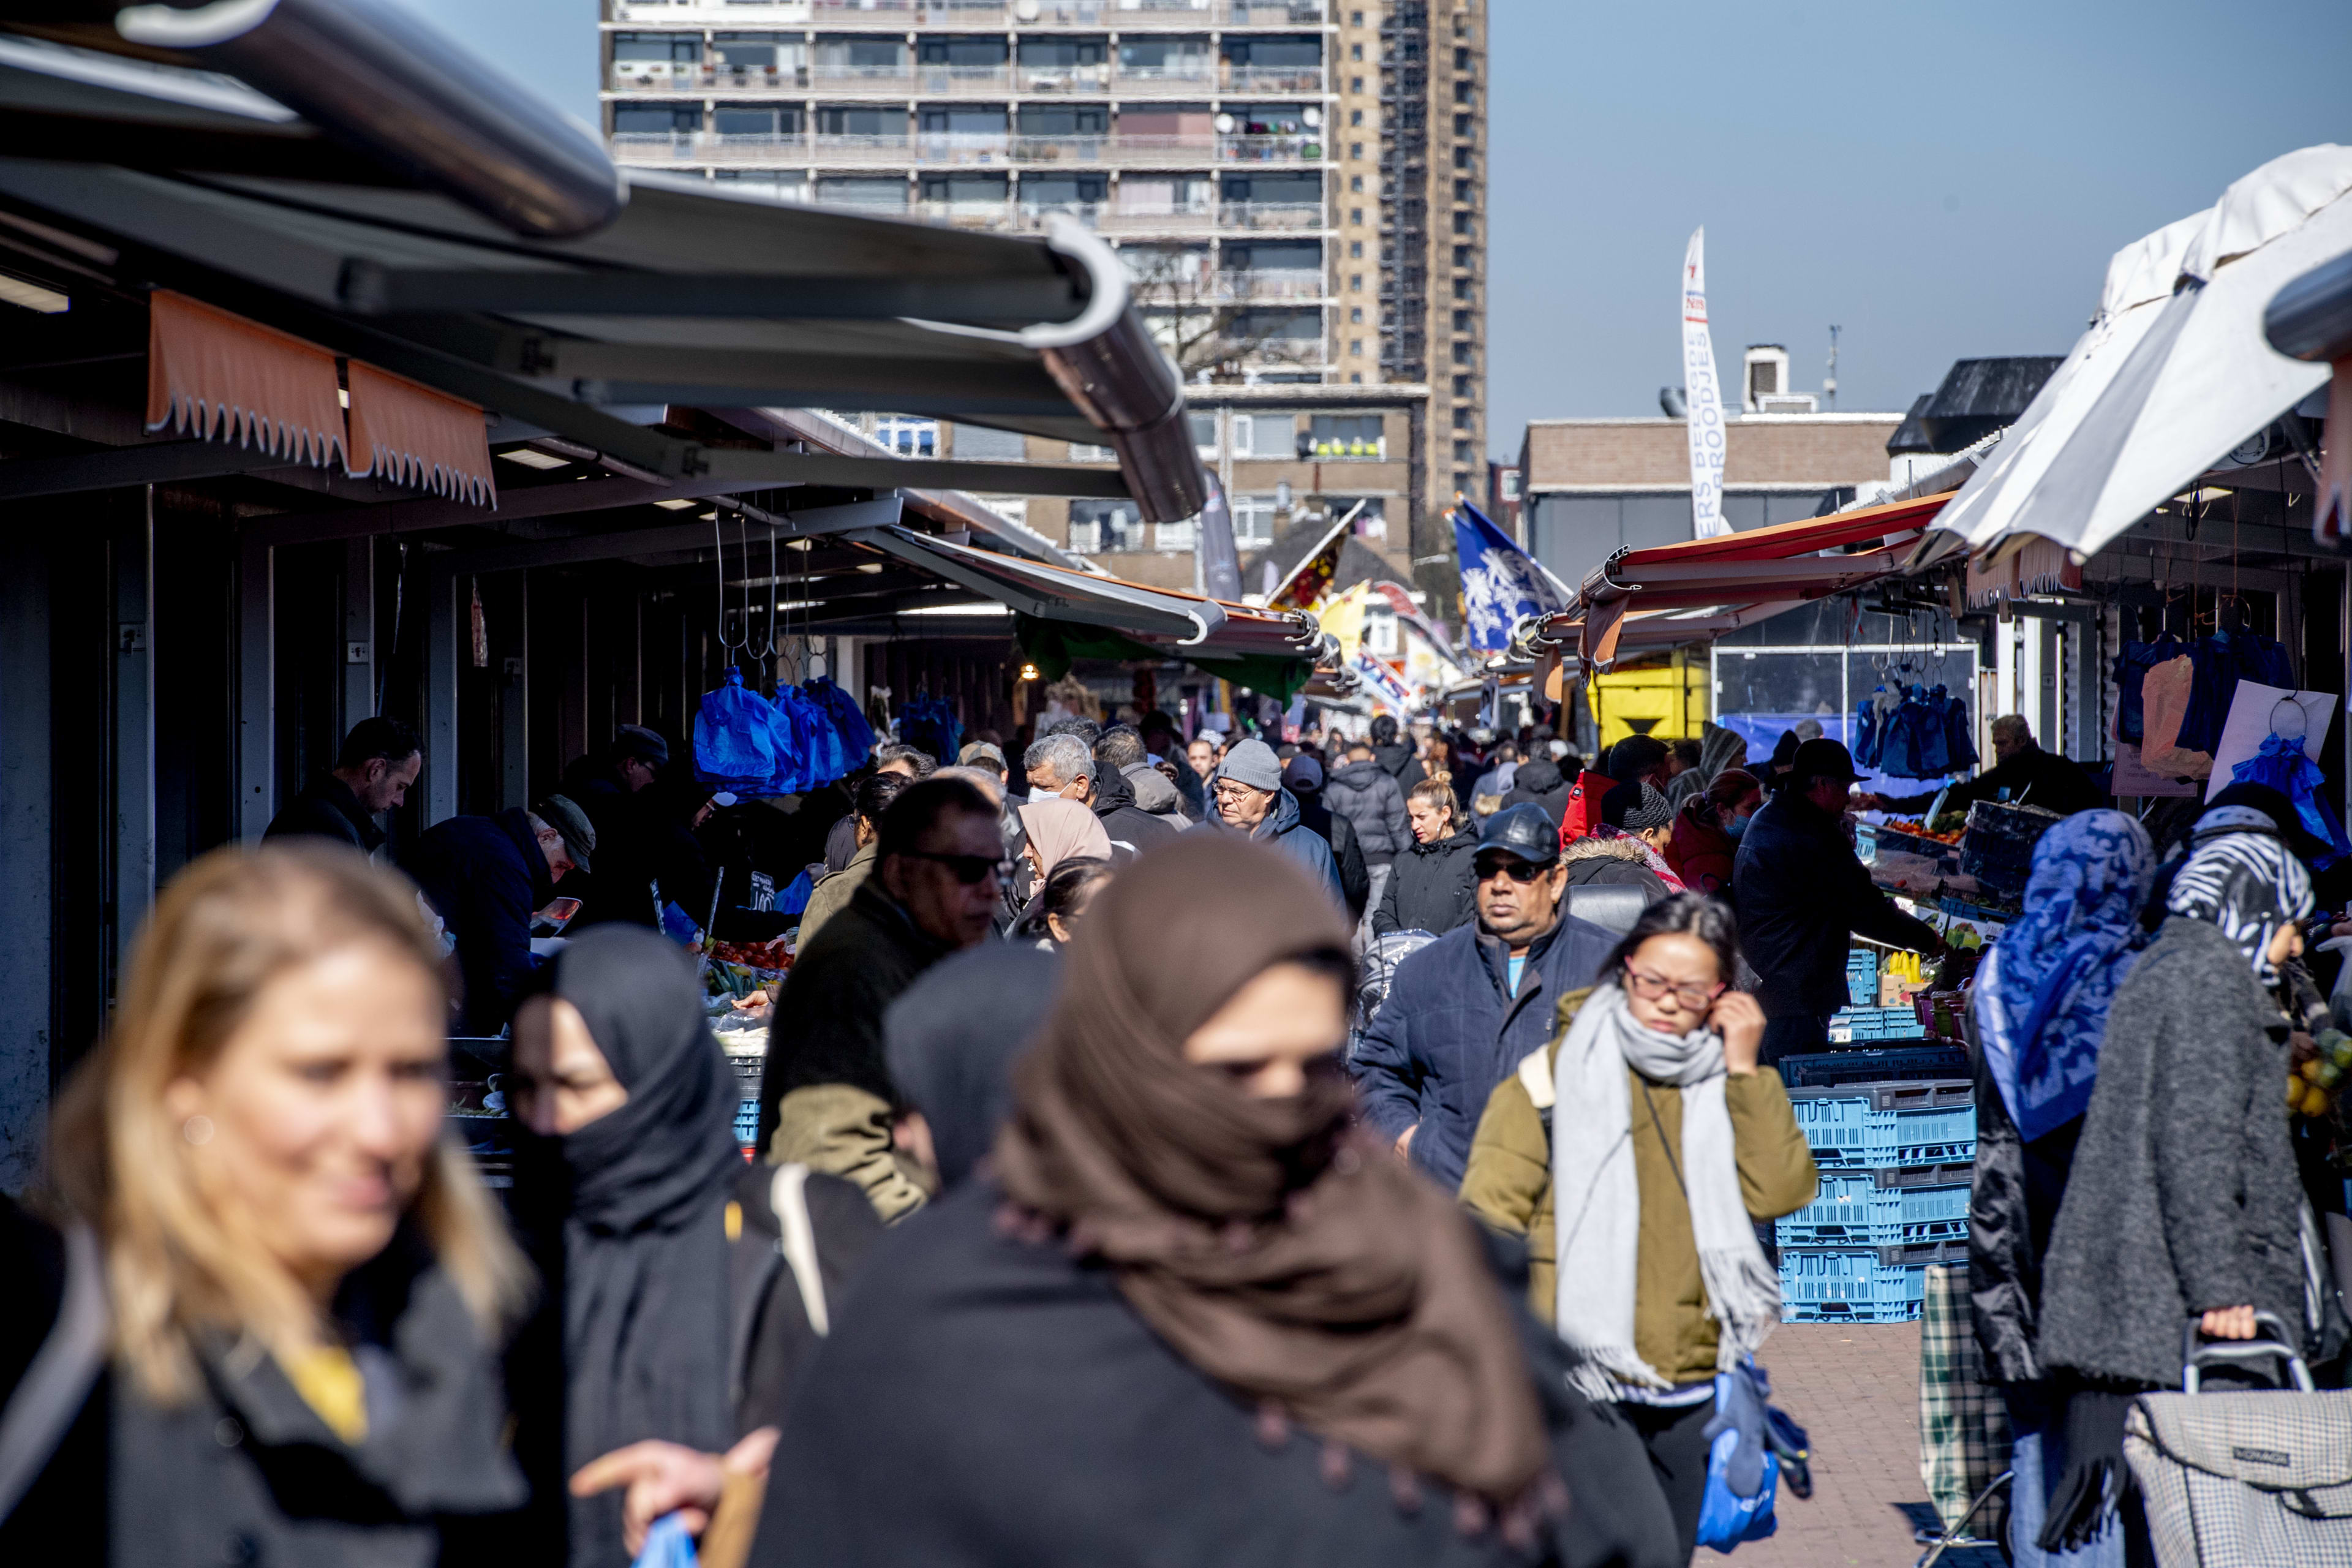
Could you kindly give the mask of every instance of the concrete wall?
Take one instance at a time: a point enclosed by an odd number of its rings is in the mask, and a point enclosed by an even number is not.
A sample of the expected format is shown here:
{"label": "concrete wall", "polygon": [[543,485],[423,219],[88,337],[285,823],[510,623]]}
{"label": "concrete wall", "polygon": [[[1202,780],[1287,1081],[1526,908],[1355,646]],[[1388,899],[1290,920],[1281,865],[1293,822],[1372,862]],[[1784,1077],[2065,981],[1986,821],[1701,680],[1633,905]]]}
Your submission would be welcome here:
{"label": "concrete wall", "polygon": [[[1727,424],[1726,486],[1853,484],[1887,478],[1885,444],[1902,420],[1896,414],[1751,416]],[[1523,494],[1560,489],[1664,486],[1686,488],[1690,480],[1685,422],[1662,418],[1537,421],[1528,425],[1523,447]]]}

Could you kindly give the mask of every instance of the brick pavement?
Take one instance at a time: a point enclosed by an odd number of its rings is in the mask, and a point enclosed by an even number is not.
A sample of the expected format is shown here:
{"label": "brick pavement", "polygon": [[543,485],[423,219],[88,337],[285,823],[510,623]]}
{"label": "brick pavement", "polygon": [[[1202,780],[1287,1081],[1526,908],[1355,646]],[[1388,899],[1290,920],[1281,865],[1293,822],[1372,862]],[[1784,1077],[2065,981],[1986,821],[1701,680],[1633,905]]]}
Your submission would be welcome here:
{"label": "brick pavement", "polygon": [[[1912,1540],[1913,1516],[1931,1517],[1918,1468],[1917,1398],[1919,1330],[1915,1322],[1891,1325],[1783,1324],[1774,1331],[1760,1357],[1772,1377],[1775,1401],[1808,1428],[1814,1445],[1814,1496],[1801,1501],[1782,1491],[1778,1509],[1780,1530],[1772,1539],[1740,1546],[1732,1560],[1742,1568],[1909,1568],[1924,1550]],[[1946,1556],[1950,1568],[2000,1559],[1987,1552]],[[1717,1562],[1716,1554],[1702,1550],[1698,1563]]]}

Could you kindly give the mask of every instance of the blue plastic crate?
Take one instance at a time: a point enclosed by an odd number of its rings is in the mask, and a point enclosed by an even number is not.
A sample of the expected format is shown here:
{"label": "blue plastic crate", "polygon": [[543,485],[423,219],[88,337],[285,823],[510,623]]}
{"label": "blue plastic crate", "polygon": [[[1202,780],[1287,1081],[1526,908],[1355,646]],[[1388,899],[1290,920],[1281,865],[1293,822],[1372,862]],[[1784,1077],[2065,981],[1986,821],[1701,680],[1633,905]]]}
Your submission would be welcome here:
{"label": "blue plastic crate", "polygon": [[1966,1049],[1957,1046],[1879,1046],[1837,1049],[1783,1058],[1777,1066],[1784,1082],[1791,1088],[1864,1083],[1880,1083],[1911,1079],[1958,1079],[1970,1076]]}
{"label": "blue plastic crate", "polygon": [[1822,1172],[1816,1201],[1777,1223],[1776,1238],[1780,1247],[1881,1247],[1967,1239],[1972,1166],[1965,1164],[1944,1164],[1864,1171],[1834,1169]]}
{"label": "blue plastic crate", "polygon": [[1780,1257],[1783,1321],[1896,1322],[1917,1319],[1924,1295],[1924,1268],[1934,1264],[1966,1263],[1965,1241],[1882,1247],[1782,1249]]}
{"label": "blue plastic crate", "polygon": [[751,1149],[756,1145],[760,1121],[761,1103],[757,1096],[740,1100],[734,1122],[735,1139],[740,1148]]}
{"label": "blue plastic crate", "polygon": [[1858,949],[1849,952],[1846,974],[1850,1001],[1853,1007],[1867,1007],[1875,1005],[1877,998],[1879,962],[1875,951]]}
{"label": "blue plastic crate", "polygon": [[1832,1040],[1862,1041],[1925,1038],[1928,1032],[1913,1005],[1893,1006],[1853,1006],[1834,1014],[1828,1024]]}
{"label": "blue plastic crate", "polygon": [[1924,1080],[1793,1089],[1790,1097],[1818,1167],[1862,1169],[1970,1163],[1975,1153],[1976,1122],[1972,1084],[1963,1080]]}

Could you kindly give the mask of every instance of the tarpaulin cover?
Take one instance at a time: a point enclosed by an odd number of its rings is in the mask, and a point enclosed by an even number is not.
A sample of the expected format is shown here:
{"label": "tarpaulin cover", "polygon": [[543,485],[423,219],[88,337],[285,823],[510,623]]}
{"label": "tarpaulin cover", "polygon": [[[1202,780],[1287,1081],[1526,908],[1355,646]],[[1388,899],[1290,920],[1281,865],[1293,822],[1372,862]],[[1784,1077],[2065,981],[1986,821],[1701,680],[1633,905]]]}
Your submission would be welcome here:
{"label": "tarpaulin cover", "polygon": [[152,433],[171,426],[182,434],[247,447],[318,468],[347,450],[335,355],[324,349],[170,290],[156,289],[150,295],[149,380],[144,427]]}

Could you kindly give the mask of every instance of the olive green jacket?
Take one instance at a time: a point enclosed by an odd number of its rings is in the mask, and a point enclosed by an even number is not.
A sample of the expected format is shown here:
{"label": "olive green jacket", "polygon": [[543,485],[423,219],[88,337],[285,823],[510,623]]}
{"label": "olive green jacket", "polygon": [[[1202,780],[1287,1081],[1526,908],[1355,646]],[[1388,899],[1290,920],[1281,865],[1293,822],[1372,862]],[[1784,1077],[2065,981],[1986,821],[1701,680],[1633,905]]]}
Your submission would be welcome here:
{"label": "olive green jacket", "polygon": [[[1707,1312],[1696,1247],[1675,1172],[1680,1152],[1680,1089],[1649,1082],[1629,1068],[1633,1141],[1641,1205],[1635,1310],[1635,1350],[1642,1359],[1676,1384],[1703,1381],[1715,1373],[1718,1332]],[[1547,1117],[1554,1100],[1556,1053],[1589,988],[1561,997],[1554,1038],[1492,1092],[1475,1132],[1460,1197],[1483,1221],[1498,1230],[1526,1238],[1531,1254],[1530,1308],[1543,1322],[1554,1321],[1557,1287],[1550,1137]],[[1817,1172],[1778,1072],[1760,1067],[1754,1074],[1728,1078],[1725,1099],[1733,1124],[1737,1164],[1747,1209],[1758,1220],[1778,1218],[1813,1201]]]}
{"label": "olive green jacket", "polygon": [[844,869],[823,877],[814,886],[801,919],[795,951],[805,951],[824,922],[845,907],[859,886],[873,873],[879,844],[870,843],[858,848]]}

